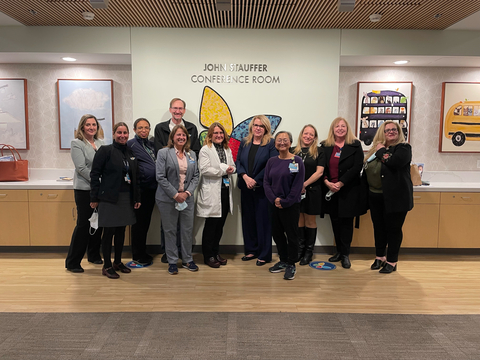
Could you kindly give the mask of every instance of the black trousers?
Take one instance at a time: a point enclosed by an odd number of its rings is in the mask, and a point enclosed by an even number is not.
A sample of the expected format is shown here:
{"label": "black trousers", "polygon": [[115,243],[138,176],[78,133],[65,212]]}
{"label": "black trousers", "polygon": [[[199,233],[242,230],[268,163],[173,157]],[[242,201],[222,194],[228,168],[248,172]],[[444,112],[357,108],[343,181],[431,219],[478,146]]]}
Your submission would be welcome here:
{"label": "black trousers", "polygon": [[88,248],[88,260],[92,262],[101,259],[100,252],[101,237],[102,233],[102,228],[98,228],[94,235],[90,235],[90,224],[88,219],[90,218],[94,210],[90,206],[90,190],[74,190],[74,194],[77,211],[77,223],[72,235],[71,242],[65,264],[66,268],[71,269],[78,268]]}
{"label": "black trousers", "polygon": [[351,244],[353,236],[353,224],[354,217],[339,217],[338,206],[338,195],[333,195],[330,201],[329,208],[330,213],[329,213],[335,240],[336,247],[337,253],[344,255],[349,256]]}
{"label": "black trousers", "polygon": [[136,222],[131,228],[131,236],[132,260],[143,260],[147,257],[146,246],[147,236],[155,203],[155,195],[156,189],[142,189],[141,196],[141,204],[140,208],[135,210]]}
{"label": "black trousers", "polygon": [[211,257],[214,257],[219,254],[219,244],[223,234],[223,229],[229,210],[229,188],[226,187],[221,189],[221,217],[212,217],[206,218],[203,231],[202,238],[202,250],[205,262]]}
{"label": "black trousers", "polygon": [[116,264],[121,263],[123,249],[125,237],[125,230],[126,226],[122,226],[118,227],[105,227],[103,232],[102,241],[102,251],[104,259],[104,268],[112,267],[111,257],[112,247],[112,238],[114,238],[114,250],[115,252],[114,257],[114,261]]}
{"label": "black trousers", "polygon": [[280,261],[288,263],[290,265],[295,265],[298,259],[299,233],[298,228],[298,224],[300,213],[300,203],[297,203],[287,208],[280,209],[270,203],[270,207],[272,219],[272,235],[277,247],[278,254],[280,258]]}
{"label": "black trousers", "polygon": [[374,230],[375,245],[376,251],[376,256],[381,257],[386,255],[387,261],[393,263],[398,261],[398,256],[403,237],[402,227],[406,217],[407,212],[402,212],[386,213],[384,203],[383,194],[380,194],[369,192],[369,196],[370,212]]}

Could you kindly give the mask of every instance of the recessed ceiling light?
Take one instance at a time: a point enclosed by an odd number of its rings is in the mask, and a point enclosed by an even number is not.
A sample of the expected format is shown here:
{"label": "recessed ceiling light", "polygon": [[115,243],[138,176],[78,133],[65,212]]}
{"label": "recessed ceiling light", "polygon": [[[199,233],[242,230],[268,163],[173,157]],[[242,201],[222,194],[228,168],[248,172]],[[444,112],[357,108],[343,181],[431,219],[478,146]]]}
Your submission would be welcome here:
{"label": "recessed ceiling light", "polygon": [[63,57],[62,60],[72,62],[77,61],[77,59],[72,57]]}
{"label": "recessed ceiling light", "polygon": [[379,22],[381,20],[382,16],[381,14],[371,14],[369,17],[370,21],[373,22]]}
{"label": "recessed ceiling light", "polygon": [[406,64],[410,62],[407,60],[401,60],[399,61],[395,61],[394,64],[399,65]]}
{"label": "recessed ceiling light", "polygon": [[86,11],[84,11],[83,13],[82,11],[82,16],[85,20],[89,20],[90,21],[94,19],[95,15],[94,13]]}

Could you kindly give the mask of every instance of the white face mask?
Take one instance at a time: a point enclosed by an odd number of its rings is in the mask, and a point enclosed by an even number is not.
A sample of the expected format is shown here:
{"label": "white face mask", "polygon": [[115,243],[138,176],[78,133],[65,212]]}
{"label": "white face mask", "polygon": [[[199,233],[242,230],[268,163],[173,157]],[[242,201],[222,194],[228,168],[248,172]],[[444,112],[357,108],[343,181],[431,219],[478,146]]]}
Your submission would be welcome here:
{"label": "white face mask", "polygon": [[182,211],[187,208],[188,205],[185,200],[183,203],[175,203],[175,209],[179,211]]}
{"label": "white face mask", "polygon": [[[90,225],[90,229],[89,231],[90,235],[96,234],[95,233],[98,228],[98,208],[95,208],[95,209],[90,218],[89,219]],[[94,229],[93,234],[91,229]]]}

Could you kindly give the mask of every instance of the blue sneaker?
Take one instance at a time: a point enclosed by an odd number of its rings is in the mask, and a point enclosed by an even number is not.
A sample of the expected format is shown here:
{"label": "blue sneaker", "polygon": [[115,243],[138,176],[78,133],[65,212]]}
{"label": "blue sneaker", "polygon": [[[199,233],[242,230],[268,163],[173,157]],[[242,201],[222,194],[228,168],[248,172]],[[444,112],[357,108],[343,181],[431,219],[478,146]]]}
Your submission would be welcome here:
{"label": "blue sneaker", "polygon": [[284,262],[280,261],[281,262],[278,262],[273,266],[269,268],[269,271],[272,273],[278,273],[283,271],[287,268],[288,264]]}
{"label": "blue sneaker", "polygon": [[178,269],[176,264],[169,264],[168,271],[169,274],[172,275],[178,274]]}
{"label": "blue sneaker", "polygon": [[284,279],[287,280],[293,280],[295,277],[296,271],[296,269],[295,265],[288,265],[285,270]]}
{"label": "blue sneaker", "polygon": [[188,269],[190,271],[195,272],[193,271],[198,271],[199,268],[198,267],[193,261],[191,261],[187,263],[182,263],[182,267]]}

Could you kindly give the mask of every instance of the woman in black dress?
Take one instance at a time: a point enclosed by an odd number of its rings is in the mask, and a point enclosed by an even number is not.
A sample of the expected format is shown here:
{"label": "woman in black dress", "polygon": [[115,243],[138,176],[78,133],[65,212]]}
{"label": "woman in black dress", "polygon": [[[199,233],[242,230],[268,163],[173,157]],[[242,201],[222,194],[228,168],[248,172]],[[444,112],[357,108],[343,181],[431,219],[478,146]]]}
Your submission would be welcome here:
{"label": "woman in black dress", "polygon": [[297,145],[293,151],[294,154],[301,157],[305,166],[305,179],[302,192],[302,200],[300,206],[299,233],[299,250],[298,257],[301,266],[311,263],[317,232],[316,216],[321,214],[322,194],[320,178],[323,174],[325,163],[325,159],[323,149],[318,146],[318,134],[316,129],[313,125],[309,124],[304,126],[298,137]]}
{"label": "woman in black dress", "polygon": [[[134,210],[139,208],[141,203],[139,186],[137,182],[137,160],[127,145],[129,134],[128,126],[121,121],[113,126],[113,144],[100,147],[94,157],[91,174],[91,208],[98,208],[99,226],[104,228],[102,239],[102,249],[104,260],[103,275],[114,280],[120,277],[116,272],[128,273],[132,271],[124,265],[121,260],[124,242],[126,225],[134,225],[136,220]],[[113,265],[111,260],[112,238],[114,238],[115,254]]]}

